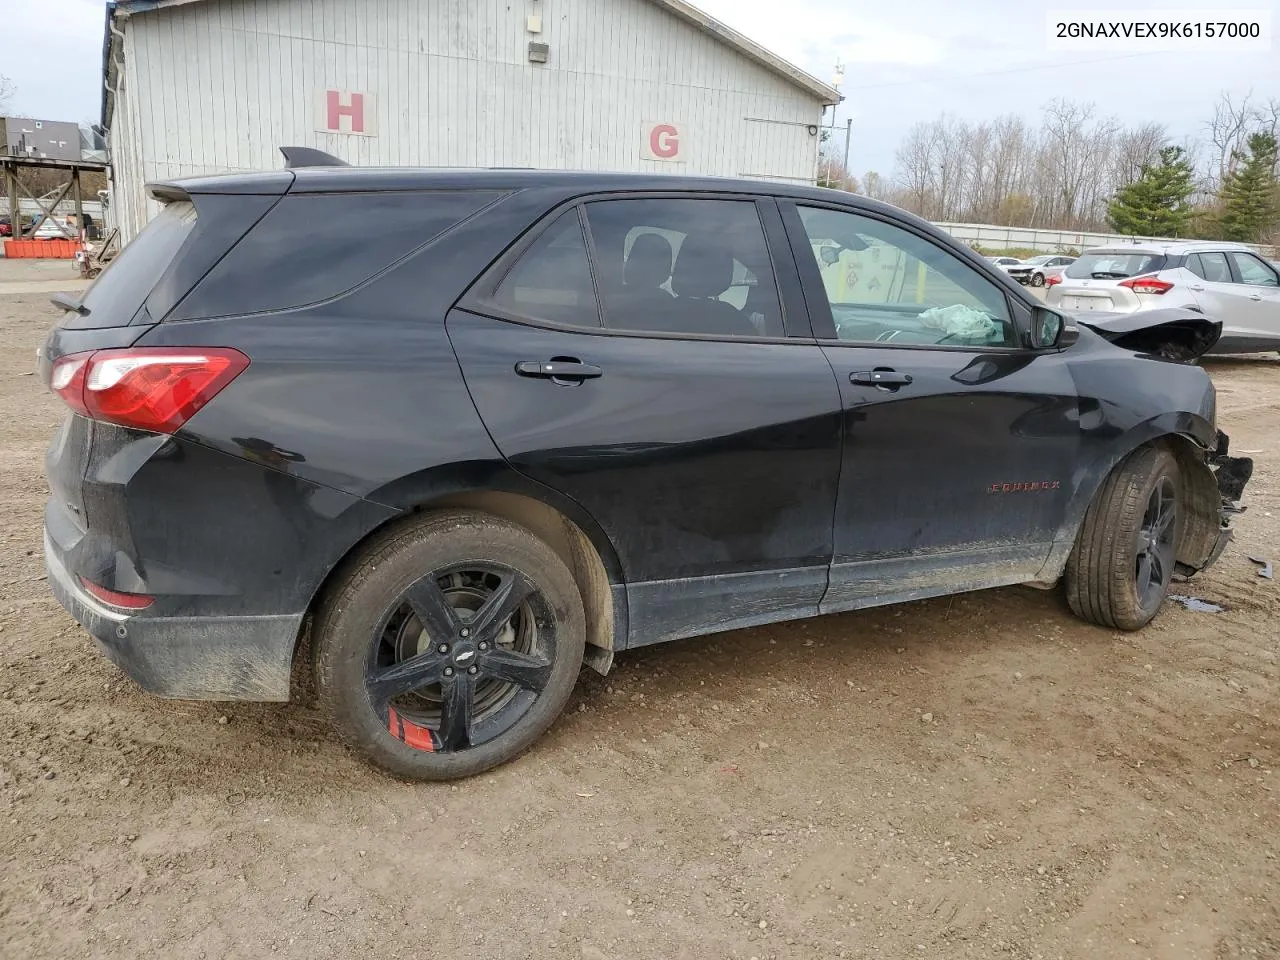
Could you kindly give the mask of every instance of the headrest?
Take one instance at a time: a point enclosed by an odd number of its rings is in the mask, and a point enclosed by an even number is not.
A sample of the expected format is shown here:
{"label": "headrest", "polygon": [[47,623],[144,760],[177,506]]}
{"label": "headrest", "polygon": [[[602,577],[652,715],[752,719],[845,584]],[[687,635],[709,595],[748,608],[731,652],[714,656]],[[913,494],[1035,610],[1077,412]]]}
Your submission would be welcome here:
{"label": "headrest", "polygon": [[733,259],[717,241],[700,238],[690,235],[683,242],[672,276],[672,289],[678,296],[687,297],[716,298],[733,284]]}
{"label": "headrest", "polygon": [[644,233],[635,238],[624,267],[624,282],[627,287],[640,288],[652,288],[661,286],[671,276],[673,255],[670,243],[661,235],[653,233]]}

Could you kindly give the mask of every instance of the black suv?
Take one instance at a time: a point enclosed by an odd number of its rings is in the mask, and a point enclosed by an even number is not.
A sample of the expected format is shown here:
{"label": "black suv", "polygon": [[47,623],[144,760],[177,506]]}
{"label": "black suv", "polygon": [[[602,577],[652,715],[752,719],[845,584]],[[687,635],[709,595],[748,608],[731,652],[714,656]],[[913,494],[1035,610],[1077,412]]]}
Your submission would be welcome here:
{"label": "black suv", "polygon": [[1226,541],[1225,519],[1251,465],[1226,458],[1209,377],[1184,359],[1211,347],[1221,327],[1200,315],[1153,312],[1089,325],[1042,308],[1001,272],[923,221],[882,203],[828,190],[760,182],[558,172],[358,169],[300,150],[288,170],[153,184],[164,210],[79,300],[55,298],[67,312],[41,351],[41,374],[71,410],[48,451],[47,564],[55,596],[146,690],[176,698],[288,700],[293,656],[308,631],[320,702],[342,736],[380,766],[412,778],[473,775],[524,750],[555,720],[584,662],[605,672],[619,650],[710,632],[998,585],[1062,581],[1074,612],[1111,628],[1138,629],[1158,611],[1171,577],[1210,564]]}

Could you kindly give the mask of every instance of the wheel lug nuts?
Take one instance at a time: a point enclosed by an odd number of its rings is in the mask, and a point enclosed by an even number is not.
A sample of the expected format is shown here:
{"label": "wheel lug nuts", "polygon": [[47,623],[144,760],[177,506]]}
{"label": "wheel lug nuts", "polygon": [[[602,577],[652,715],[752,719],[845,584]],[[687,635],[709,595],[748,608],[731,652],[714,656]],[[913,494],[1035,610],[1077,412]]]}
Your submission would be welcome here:
{"label": "wheel lug nuts", "polygon": [[474,675],[478,673],[478,667],[474,665],[469,667],[467,672],[471,675]]}
{"label": "wheel lug nuts", "polygon": [[448,653],[449,649],[449,645],[443,643],[438,645],[438,652],[442,654]]}
{"label": "wheel lug nuts", "polygon": [[483,651],[488,649],[488,642],[481,641],[478,645],[479,650]]}
{"label": "wheel lug nuts", "polygon": [[463,627],[460,632],[462,637],[468,637],[470,634],[469,628]]}
{"label": "wheel lug nuts", "polygon": [[453,667],[445,667],[443,671],[443,675],[447,677],[453,676],[454,672]]}

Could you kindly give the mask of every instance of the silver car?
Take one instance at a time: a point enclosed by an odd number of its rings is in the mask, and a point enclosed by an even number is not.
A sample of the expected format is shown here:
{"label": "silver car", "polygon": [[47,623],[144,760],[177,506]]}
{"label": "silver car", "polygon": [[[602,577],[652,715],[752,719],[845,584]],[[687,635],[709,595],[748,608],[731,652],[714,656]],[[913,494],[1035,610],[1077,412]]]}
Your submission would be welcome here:
{"label": "silver car", "polygon": [[1110,246],[1088,250],[1059,276],[1048,280],[1046,304],[1067,311],[1100,311],[1127,313],[1158,308],[1177,307],[1194,310],[1223,323],[1222,336],[1212,353],[1238,353],[1280,350],[1280,271],[1247,247],[1233,243],[1201,242],[1168,242]]}
{"label": "silver car", "polygon": [[1014,279],[1021,283],[1036,286],[1043,286],[1049,271],[1061,267],[1066,267],[1075,261],[1074,257],[1063,255],[1039,255],[1013,265],[1005,267],[1006,272]]}

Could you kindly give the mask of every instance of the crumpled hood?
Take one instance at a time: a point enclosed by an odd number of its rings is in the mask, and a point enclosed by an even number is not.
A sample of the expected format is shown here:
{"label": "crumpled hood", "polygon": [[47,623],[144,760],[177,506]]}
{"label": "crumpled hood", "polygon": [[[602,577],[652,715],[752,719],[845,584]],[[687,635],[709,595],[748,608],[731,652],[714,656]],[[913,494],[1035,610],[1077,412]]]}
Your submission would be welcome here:
{"label": "crumpled hood", "polygon": [[1222,323],[1187,308],[1165,308],[1127,313],[1093,311],[1062,311],[1078,324],[1088,327],[1118,347],[1176,362],[1188,363],[1210,350],[1221,337]]}

